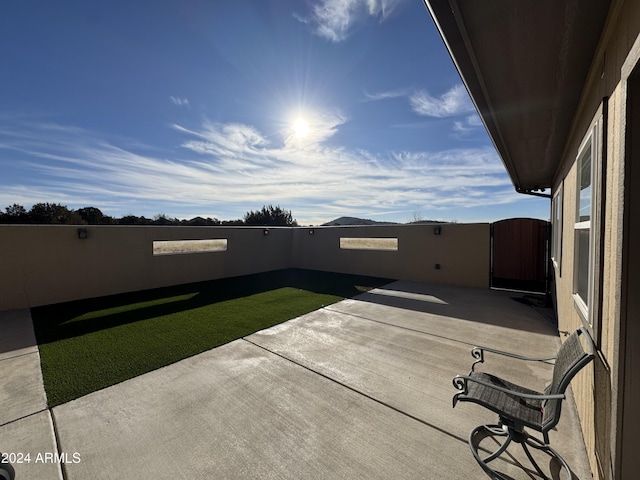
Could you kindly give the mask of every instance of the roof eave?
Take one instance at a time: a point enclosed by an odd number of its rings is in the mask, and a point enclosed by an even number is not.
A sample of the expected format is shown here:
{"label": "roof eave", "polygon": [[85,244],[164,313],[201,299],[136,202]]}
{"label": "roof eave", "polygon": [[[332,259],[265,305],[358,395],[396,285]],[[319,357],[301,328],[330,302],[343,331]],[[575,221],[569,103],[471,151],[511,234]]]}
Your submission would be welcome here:
{"label": "roof eave", "polygon": [[517,191],[529,192],[550,187],[565,144],[582,91],[609,9],[610,0],[592,0],[588,8],[582,8],[576,1],[536,0],[521,2],[498,0],[480,2],[459,0],[423,0],[434,22],[495,147]]}

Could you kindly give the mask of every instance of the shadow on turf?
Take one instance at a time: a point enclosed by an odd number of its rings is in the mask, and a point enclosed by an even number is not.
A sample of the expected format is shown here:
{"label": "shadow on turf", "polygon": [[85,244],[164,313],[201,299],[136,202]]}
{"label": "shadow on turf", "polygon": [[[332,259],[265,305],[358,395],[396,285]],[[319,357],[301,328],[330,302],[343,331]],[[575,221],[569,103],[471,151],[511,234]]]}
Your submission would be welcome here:
{"label": "shadow on turf", "polygon": [[[48,343],[122,325],[180,312],[273,290],[288,287],[345,298],[350,298],[367,290],[388,283],[393,280],[373,277],[298,269],[288,269],[256,274],[181,285],[75,301],[33,308],[31,312],[38,344]],[[83,315],[104,310],[113,310],[119,308],[123,310],[107,313],[90,318],[76,320]],[[158,304],[152,303],[175,297],[188,297],[177,300],[171,300]],[[151,303],[138,307],[133,305]],[[133,308],[127,309],[130,304]]]}

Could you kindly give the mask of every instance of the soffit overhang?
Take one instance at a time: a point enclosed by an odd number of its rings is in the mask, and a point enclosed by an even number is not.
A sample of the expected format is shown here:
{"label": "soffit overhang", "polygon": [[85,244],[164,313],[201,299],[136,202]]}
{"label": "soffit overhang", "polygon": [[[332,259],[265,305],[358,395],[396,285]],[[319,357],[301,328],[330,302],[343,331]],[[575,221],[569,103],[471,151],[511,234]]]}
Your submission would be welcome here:
{"label": "soffit overhang", "polygon": [[609,10],[610,0],[424,0],[492,140],[517,190],[528,191],[551,187],[554,174],[560,161],[578,104]]}

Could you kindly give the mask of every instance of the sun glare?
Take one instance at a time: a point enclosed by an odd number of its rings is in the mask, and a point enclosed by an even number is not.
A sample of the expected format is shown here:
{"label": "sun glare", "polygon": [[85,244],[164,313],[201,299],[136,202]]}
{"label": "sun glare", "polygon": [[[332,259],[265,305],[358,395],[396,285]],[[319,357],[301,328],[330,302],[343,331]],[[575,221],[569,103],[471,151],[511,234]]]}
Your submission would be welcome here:
{"label": "sun glare", "polygon": [[305,137],[308,134],[309,128],[308,122],[302,118],[297,118],[293,124],[293,130],[296,137],[301,138]]}

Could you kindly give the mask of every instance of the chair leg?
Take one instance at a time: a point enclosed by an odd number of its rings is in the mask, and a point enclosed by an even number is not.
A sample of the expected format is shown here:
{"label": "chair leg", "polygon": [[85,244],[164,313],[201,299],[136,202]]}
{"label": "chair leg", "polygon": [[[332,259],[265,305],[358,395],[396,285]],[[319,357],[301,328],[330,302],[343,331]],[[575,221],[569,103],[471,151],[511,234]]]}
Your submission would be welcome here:
{"label": "chair leg", "polygon": [[[468,441],[471,451],[476,461],[491,478],[503,479],[506,478],[489,467],[488,463],[497,458],[505,452],[513,439],[508,429],[504,429],[501,425],[497,424],[491,425],[481,425],[477,427],[470,433]],[[473,440],[475,436],[484,432],[486,432],[494,436],[502,436],[506,438],[503,444],[494,452],[484,459],[481,458],[477,448],[474,445]]]}
{"label": "chair leg", "polygon": [[572,479],[572,473],[567,463],[561,455],[546,442],[541,442],[538,438],[528,435],[526,439],[522,444],[524,450],[532,463],[540,473],[544,476],[540,471],[538,466],[531,456],[526,446],[527,445],[538,450],[542,451],[551,457],[559,461],[563,470],[565,470],[568,479]]}
{"label": "chair leg", "polygon": [[531,454],[527,446],[527,442],[522,442],[521,445],[530,462],[534,467],[539,474],[543,479],[547,480],[547,478]]}
{"label": "chair leg", "polygon": [[2,462],[0,462],[0,480],[14,480],[15,476],[15,472],[11,464]]}
{"label": "chair leg", "polygon": [[[481,425],[477,427],[470,433],[468,442],[472,453],[475,459],[485,472],[488,475],[492,478],[502,480],[511,480],[511,478],[492,469],[488,464],[500,456],[505,452],[512,442],[519,443],[523,449],[531,464],[542,479],[549,480],[533,457],[528,447],[538,450],[559,461],[569,480],[573,478],[569,466],[559,453],[548,444],[530,435],[525,431],[516,431],[511,428],[498,424],[491,425]],[[494,452],[485,458],[481,458],[478,450],[479,442],[474,445],[474,440],[476,436],[483,433],[494,436],[506,437],[504,443]]]}

